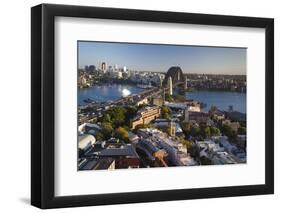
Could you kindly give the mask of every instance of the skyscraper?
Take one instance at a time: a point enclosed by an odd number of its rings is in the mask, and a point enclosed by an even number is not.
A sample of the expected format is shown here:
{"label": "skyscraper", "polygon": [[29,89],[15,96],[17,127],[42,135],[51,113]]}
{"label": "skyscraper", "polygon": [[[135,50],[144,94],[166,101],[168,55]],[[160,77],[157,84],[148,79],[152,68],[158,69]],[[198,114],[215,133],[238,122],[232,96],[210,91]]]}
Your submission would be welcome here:
{"label": "skyscraper", "polygon": [[102,61],[101,68],[102,71],[106,71],[106,64],[107,63],[103,62]]}

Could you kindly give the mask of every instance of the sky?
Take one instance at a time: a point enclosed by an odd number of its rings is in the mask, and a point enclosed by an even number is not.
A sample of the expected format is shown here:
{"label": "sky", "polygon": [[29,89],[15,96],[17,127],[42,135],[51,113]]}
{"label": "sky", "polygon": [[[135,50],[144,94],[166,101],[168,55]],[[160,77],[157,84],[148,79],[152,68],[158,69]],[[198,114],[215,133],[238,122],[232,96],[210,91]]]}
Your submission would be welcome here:
{"label": "sky", "polygon": [[125,66],[130,70],[166,72],[172,66],[180,66],[184,73],[216,74],[245,75],[246,73],[246,56],[247,48],[214,47],[198,46],[176,45],[153,44],[122,43],[82,41],[78,41],[78,64],[79,68],[83,68],[87,65],[93,65],[98,66],[102,62],[106,62],[107,65],[114,66],[116,63],[120,68]]}

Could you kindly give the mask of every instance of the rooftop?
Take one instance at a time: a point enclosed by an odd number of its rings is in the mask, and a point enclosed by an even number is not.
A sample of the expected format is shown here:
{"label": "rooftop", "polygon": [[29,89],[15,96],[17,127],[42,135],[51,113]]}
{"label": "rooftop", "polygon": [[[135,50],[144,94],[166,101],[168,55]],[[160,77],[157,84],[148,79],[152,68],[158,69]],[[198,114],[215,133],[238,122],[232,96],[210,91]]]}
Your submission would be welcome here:
{"label": "rooftop", "polygon": [[132,145],[123,145],[119,147],[113,146],[109,146],[105,149],[103,149],[97,152],[93,152],[98,156],[102,157],[106,156],[117,157],[123,156],[122,157],[136,158],[140,158],[139,157],[134,148]]}
{"label": "rooftop", "polygon": [[87,159],[87,161],[79,166],[79,170],[101,170],[108,169],[110,165],[111,165],[114,160],[113,158],[98,158],[96,159]]}

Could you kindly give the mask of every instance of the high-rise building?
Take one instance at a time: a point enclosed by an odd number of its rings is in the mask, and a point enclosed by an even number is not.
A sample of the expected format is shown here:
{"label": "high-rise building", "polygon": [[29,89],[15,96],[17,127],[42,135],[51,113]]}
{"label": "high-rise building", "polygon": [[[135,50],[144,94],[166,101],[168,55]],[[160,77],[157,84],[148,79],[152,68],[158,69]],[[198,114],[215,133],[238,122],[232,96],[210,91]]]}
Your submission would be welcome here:
{"label": "high-rise building", "polygon": [[169,93],[169,95],[173,95],[173,90],[172,79],[170,76],[168,79]]}
{"label": "high-rise building", "polygon": [[103,62],[102,61],[101,68],[102,71],[106,71],[106,64],[107,63]]}
{"label": "high-rise building", "polygon": [[88,69],[87,71],[92,72],[96,70],[96,69],[95,65],[90,65],[89,64]]}

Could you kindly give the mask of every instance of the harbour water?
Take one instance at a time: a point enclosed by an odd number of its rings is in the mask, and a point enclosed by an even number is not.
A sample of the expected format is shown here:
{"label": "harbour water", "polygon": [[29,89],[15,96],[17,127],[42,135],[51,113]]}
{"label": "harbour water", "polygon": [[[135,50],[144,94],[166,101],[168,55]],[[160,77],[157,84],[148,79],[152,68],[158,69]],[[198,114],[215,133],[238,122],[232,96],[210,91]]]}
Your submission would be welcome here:
{"label": "harbour water", "polygon": [[226,111],[228,110],[230,105],[233,107],[233,110],[238,111],[244,113],[246,113],[246,94],[244,93],[235,92],[217,91],[195,91],[191,92],[187,92],[185,96],[189,99],[193,99],[204,103],[207,106],[202,110],[204,111],[208,111],[211,107],[212,106],[216,106],[218,109]]}
{"label": "harbour water", "polygon": [[[211,106],[215,106],[221,110],[228,110],[229,106],[232,105],[234,110],[239,112],[246,113],[246,94],[244,93],[233,92],[219,91],[194,91],[190,92],[186,92],[186,97],[189,99],[193,99],[204,103],[206,106],[202,111],[208,111]],[[78,91],[78,105],[84,105],[86,100],[88,99],[99,102],[116,100],[120,98],[125,95],[136,94],[141,92],[145,89],[137,87],[133,85],[125,85],[113,84],[115,85],[110,85],[94,86],[90,88],[80,89]]]}
{"label": "harbour water", "polygon": [[137,94],[143,91],[145,89],[137,87],[133,85],[126,85],[116,84],[110,85],[106,84],[108,85],[104,85],[98,86],[98,85],[88,88],[79,89],[78,92],[78,104],[81,105],[85,105],[86,103],[84,100],[90,99],[91,100],[98,102],[113,101],[125,96],[133,94]]}

